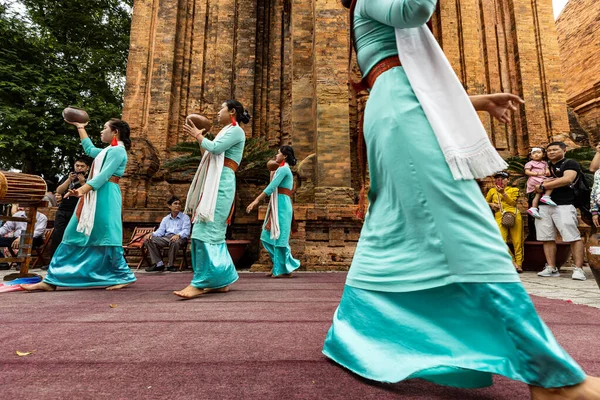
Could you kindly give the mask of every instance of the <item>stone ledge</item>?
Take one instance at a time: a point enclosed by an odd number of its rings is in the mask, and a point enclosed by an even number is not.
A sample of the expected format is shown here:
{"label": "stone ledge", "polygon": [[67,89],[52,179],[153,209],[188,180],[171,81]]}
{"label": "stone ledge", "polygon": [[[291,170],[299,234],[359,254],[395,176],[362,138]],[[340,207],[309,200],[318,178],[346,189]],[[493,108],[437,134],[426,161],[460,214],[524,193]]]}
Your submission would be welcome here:
{"label": "stone ledge", "polygon": [[[355,205],[327,205],[319,204],[297,205],[294,205],[294,216],[297,221],[331,220],[338,220],[347,219],[356,220],[355,214],[357,206]],[[264,220],[267,208],[267,205],[259,206],[258,219],[260,220]]]}

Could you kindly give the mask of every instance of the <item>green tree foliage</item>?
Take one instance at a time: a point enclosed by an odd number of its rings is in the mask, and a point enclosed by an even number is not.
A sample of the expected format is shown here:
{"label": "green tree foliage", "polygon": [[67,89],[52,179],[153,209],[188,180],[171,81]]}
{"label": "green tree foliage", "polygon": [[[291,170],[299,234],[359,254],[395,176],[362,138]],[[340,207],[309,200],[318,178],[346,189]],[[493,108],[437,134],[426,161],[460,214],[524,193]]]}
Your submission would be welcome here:
{"label": "green tree foliage", "polygon": [[0,169],[14,168],[49,178],[63,173],[81,152],[77,133],[73,127],[64,123],[61,112],[68,104],[86,109],[90,115],[89,134],[97,137],[105,121],[121,115],[125,71],[128,52],[132,0],[71,0],[67,2],[52,0],[23,0],[0,4]]}

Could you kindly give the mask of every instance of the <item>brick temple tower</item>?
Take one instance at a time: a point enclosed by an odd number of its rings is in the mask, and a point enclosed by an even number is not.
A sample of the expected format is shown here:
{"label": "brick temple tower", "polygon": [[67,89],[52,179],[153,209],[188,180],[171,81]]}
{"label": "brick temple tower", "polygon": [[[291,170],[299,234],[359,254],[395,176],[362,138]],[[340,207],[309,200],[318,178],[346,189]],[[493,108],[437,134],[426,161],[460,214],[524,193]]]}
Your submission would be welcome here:
{"label": "brick temple tower", "polygon": [[[245,129],[248,137],[264,136],[275,149],[282,144],[293,144],[299,163],[296,172],[297,186],[295,208],[301,229],[292,241],[293,252],[300,255],[306,268],[348,268],[361,225],[353,216],[359,184],[356,157],[356,110],[365,100],[349,101],[348,78],[348,15],[338,0],[135,0],[123,117],[131,124],[134,141],[127,177],[123,181],[125,192],[125,221],[154,220],[163,215],[164,203],[171,193],[185,197],[190,178],[168,173],[160,168],[161,163],[173,157],[169,148],[185,139],[181,127],[186,114],[196,112],[214,118],[222,102],[230,98],[240,100],[254,117]],[[568,139],[569,128],[551,0],[440,0],[433,22],[433,31],[469,94],[508,91],[521,95],[527,103],[507,127],[481,116],[493,142],[502,155],[525,155],[531,146],[544,144],[554,139]],[[255,239],[253,251],[257,251],[259,224],[256,214],[247,217],[241,211],[236,214],[235,236],[240,239]],[[238,210],[256,194],[257,187],[240,187],[238,194]]]}
{"label": "brick temple tower", "polygon": [[558,34],[567,102],[577,115],[582,126],[591,134],[591,144],[596,145],[600,140],[600,2],[596,0],[578,0],[568,2],[556,22]]}

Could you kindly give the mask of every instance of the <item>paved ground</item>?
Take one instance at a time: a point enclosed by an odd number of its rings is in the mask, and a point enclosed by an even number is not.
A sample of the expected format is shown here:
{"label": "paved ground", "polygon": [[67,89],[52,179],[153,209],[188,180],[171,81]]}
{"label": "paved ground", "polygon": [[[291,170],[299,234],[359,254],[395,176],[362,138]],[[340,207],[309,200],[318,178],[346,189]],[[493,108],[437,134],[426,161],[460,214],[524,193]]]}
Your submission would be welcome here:
{"label": "paved ground", "polygon": [[583,304],[593,307],[600,308],[600,290],[593,277],[589,268],[585,266],[584,270],[587,277],[587,281],[577,281],[571,279],[571,268],[561,268],[561,277],[551,278],[546,278],[538,277],[536,272],[526,272],[520,275],[525,288],[529,294],[552,299],[556,299],[569,300],[576,304]]}

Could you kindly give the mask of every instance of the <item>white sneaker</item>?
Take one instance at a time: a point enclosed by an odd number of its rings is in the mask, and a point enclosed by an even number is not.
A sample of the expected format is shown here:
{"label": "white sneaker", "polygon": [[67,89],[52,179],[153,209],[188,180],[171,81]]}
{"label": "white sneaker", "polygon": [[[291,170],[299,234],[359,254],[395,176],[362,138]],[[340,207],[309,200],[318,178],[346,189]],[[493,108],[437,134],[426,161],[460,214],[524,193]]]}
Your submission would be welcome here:
{"label": "white sneaker", "polygon": [[573,270],[572,277],[573,280],[577,280],[584,281],[587,279],[584,272],[582,268],[575,267]]}
{"label": "white sneaker", "polygon": [[557,204],[548,196],[545,195],[540,198],[540,203],[542,203],[550,206],[557,207]]}
{"label": "white sneaker", "polygon": [[545,266],[544,270],[538,273],[537,275],[541,277],[559,277],[560,275],[558,269],[547,264],[545,264]]}
{"label": "white sneaker", "polygon": [[540,219],[542,218],[540,214],[538,208],[537,208],[532,207],[527,210],[527,213],[536,219]]}

